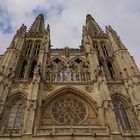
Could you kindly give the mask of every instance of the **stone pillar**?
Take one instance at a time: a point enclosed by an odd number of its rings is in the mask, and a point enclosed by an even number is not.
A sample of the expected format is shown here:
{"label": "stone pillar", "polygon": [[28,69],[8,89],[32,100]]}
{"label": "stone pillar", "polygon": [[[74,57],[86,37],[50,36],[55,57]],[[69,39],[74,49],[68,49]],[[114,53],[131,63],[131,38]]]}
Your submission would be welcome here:
{"label": "stone pillar", "polygon": [[39,69],[37,67],[37,65],[35,70],[33,79],[30,85],[30,92],[28,96],[26,109],[25,113],[23,129],[23,133],[30,134],[34,133],[33,132],[33,129],[35,117],[35,113],[37,106],[37,99],[39,88],[40,77],[39,73]]}
{"label": "stone pillar", "polygon": [[102,108],[104,112],[103,111],[104,115],[104,119],[106,119],[106,120],[105,124],[109,126],[112,132],[117,132],[118,130],[116,121],[115,116],[113,109],[113,105],[111,99],[107,85],[107,84],[104,74],[100,74],[102,75],[99,75],[98,81],[99,85],[99,89],[100,95],[102,102]]}
{"label": "stone pillar", "polygon": [[95,80],[97,76],[98,71],[99,61],[98,63],[97,51],[94,50],[94,52],[92,49],[91,53],[89,53],[87,54],[90,66],[90,71],[91,81]]}
{"label": "stone pillar", "polygon": [[10,79],[6,79],[2,82],[4,83],[0,86],[1,89],[0,94],[0,116],[2,114],[4,107],[5,102],[8,94],[9,93],[9,89],[10,89],[12,83]]}

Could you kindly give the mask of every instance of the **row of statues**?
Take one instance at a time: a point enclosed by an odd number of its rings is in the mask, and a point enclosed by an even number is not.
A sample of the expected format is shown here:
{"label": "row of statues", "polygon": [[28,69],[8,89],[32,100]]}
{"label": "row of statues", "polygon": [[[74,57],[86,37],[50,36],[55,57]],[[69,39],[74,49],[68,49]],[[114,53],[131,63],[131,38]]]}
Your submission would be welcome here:
{"label": "row of statues", "polygon": [[78,59],[72,62],[71,64],[67,65],[62,61],[59,59],[55,60],[54,60],[48,63],[47,66],[46,71],[47,69],[46,75],[46,79],[47,81],[56,82],[62,82],[79,81],[88,81],[86,82],[90,81],[90,74],[88,65],[84,62],[82,60]]}

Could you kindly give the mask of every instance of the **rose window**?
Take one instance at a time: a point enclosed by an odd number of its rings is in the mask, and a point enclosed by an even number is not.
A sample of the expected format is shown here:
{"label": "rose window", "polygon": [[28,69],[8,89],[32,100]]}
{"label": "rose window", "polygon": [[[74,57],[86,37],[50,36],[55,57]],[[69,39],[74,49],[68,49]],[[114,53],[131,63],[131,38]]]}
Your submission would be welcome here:
{"label": "rose window", "polygon": [[53,102],[51,109],[51,114],[53,118],[56,122],[60,124],[73,125],[77,125],[81,123],[86,119],[87,113],[87,109],[85,105],[84,106],[84,102],[75,96],[73,95],[68,94],[63,96],[62,96]]}

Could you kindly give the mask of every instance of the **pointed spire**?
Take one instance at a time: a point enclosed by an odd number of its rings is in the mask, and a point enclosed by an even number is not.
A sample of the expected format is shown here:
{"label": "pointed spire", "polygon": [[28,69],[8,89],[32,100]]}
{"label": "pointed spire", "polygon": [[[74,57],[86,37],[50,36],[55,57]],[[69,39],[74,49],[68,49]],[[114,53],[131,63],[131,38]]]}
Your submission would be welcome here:
{"label": "pointed spire", "polygon": [[37,16],[35,21],[33,23],[29,31],[31,33],[43,33],[45,30],[44,20],[44,16],[41,14]]}
{"label": "pointed spire", "polygon": [[105,35],[102,30],[93,18],[89,13],[86,17],[86,25],[88,34],[92,37],[96,37],[103,36]]}
{"label": "pointed spire", "polygon": [[122,42],[120,38],[115,30],[113,30],[113,28],[109,25],[110,26],[106,26],[106,31],[108,35],[110,32],[116,42],[120,47],[120,48],[125,49],[126,49],[126,48]]}

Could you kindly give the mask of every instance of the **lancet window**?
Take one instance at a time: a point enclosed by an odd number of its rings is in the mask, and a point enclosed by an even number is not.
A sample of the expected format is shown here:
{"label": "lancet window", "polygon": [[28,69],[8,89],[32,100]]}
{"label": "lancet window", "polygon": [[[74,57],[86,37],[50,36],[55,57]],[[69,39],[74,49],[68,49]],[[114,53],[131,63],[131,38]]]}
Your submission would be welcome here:
{"label": "lancet window", "polygon": [[120,123],[123,129],[130,129],[131,127],[128,117],[126,107],[123,103],[123,102],[118,99],[115,99],[113,102],[115,114],[116,118],[118,123]]}
{"label": "lancet window", "polygon": [[20,97],[16,98],[13,102],[10,102],[12,103],[8,105],[6,112],[6,117],[4,119],[4,125],[3,134],[9,134],[13,133],[15,134],[19,134],[22,128],[23,122],[24,113],[25,107],[25,100],[24,100]]}
{"label": "lancet window", "polygon": [[101,45],[104,56],[107,57],[109,56],[108,53],[106,46],[106,45],[103,44]]}
{"label": "lancet window", "polygon": [[94,44],[93,46],[96,51],[97,51],[97,52],[99,56],[99,49],[97,44]]}
{"label": "lancet window", "polygon": [[32,45],[32,41],[28,41],[26,44],[26,47],[25,56],[29,56],[31,52]]}
{"label": "lancet window", "polygon": [[22,63],[19,74],[19,78],[24,78],[25,71],[26,69],[27,61],[26,60]]}
{"label": "lancet window", "polygon": [[40,50],[41,42],[39,41],[35,43],[35,45],[34,56],[38,56]]}
{"label": "lancet window", "polygon": [[33,61],[31,67],[30,71],[29,78],[33,78],[34,71],[37,63],[35,62],[37,61]]}
{"label": "lancet window", "polygon": [[112,65],[108,60],[107,64],[110,75],[111,79],[115,79],[115,73]]}

